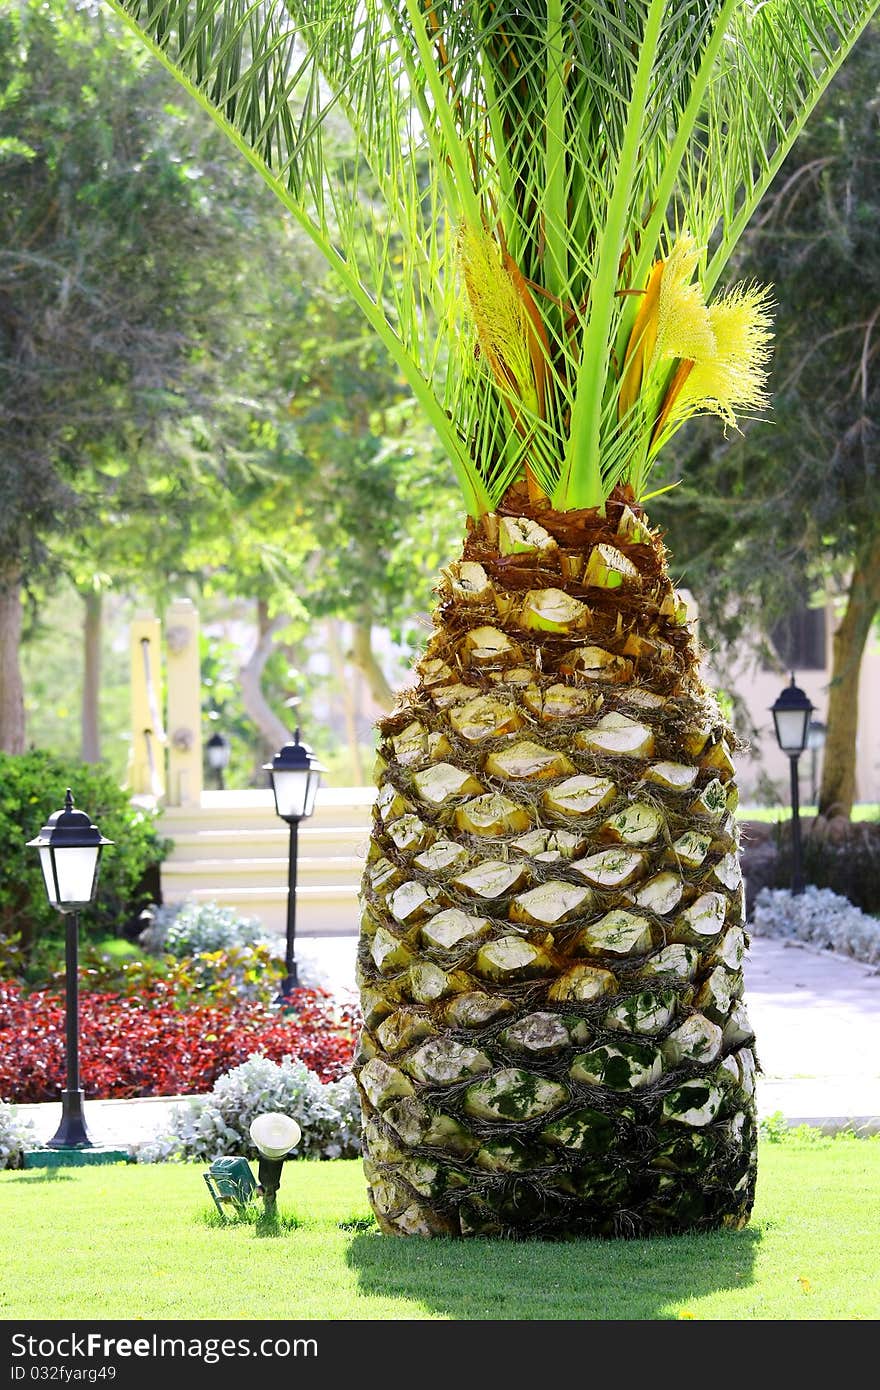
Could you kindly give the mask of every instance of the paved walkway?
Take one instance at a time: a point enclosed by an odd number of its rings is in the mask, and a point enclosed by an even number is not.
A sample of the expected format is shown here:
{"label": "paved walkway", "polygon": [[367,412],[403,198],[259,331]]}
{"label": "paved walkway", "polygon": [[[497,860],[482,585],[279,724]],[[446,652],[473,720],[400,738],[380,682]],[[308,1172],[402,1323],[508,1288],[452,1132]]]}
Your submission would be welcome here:
{"label": "paved walkway", "polygon": [[[790,1125],[804,1122],[831,1130],[851,1125],[869,1132],[880,1132],[880,970],[832,953],[774,939],[753,938],[746,969],[746,998],[762,1066],[757,1095],[759,1113],[764,1117],[780,1112]],[[130,1101],[87,1101],[87,1123],[97,1145],[129,1145],[154,1135],[164,1127],[171,1108],[186,1098],[156,1098]],[[356,937],[311,937],[297,941],[299,974],[303,984],[322,985],[337,993],[354,989]],[[44,1143],[55,1132],[60,1114],[60,1103],[16,1107],[19,1116],[33,1120],[37,1139]]]}

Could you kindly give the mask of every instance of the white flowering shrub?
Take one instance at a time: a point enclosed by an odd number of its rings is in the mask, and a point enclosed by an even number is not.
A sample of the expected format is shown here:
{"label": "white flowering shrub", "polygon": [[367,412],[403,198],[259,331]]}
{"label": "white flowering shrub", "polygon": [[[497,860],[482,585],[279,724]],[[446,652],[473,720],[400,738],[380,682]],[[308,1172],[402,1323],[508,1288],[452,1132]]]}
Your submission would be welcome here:
{"label": "white flowering shrub", "polygon": [[360,1104],[354,1079],[350,1074],[324,1084],[302,1061],[287,1057],[279,1064],[257,1054],[218,1078],[207,1097],[174,1107],[167,1133],[132,1147],[132,1153],[139,1163],[194,1159],[209,1161],[228,1155],[257,1156],[249,1134],[250,1123],[258,1114],[276,1110],[295,1119],[303,1134],[296,1153],[301,1157],[326,1159],[356,1157],[360,1152]]}
{"label": "white flowering shrub", "polygon": [[755,936],[781,937],[800,940],[820,948],[831,949],[870,964],[880,963],[880,920],[867,914],[830,889],[808,885],[801,894],[794,895],[787,889],[762,888],[756,895],[750,928]]}
{"label": "white flowering shrub", "polygon": [[164,953],[183,958],[210,952],[261,945],[267,945],[279,950],[277,938],[269,935],[258,918],[243,917],[232,909],[213,903],[188,902],[184,904],[158,908],[151,924],[142,935],[142,942],[150,951],[159,954]]}
{"label": "white flowering shrub", "polygon": [[17,1168],[21,1166],[23,1153],[38,1147],[32,1123],[17,1118],[13,1109],[8,1105],[0,1102],[0,1169],[9,1168]]}

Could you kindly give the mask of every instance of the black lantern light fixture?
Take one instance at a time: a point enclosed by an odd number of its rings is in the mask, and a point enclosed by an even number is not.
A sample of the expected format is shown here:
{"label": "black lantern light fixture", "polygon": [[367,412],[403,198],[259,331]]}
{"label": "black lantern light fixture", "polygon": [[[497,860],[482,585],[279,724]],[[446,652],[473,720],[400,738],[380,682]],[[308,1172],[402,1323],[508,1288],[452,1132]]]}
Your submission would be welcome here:
{"label": "black lantern light fixture", "polygon": [[218,730],[206,741],[205,748],[208,765],[215,775],[218,789],[223,791],[225,786],[224,777],[225,770],[229,764],[231,751],[229,742]]}
{"label": "black lantern light fixture", "polygon": [[60,1126],[46,1147],[59,1149],[92,1148],[83,1113],[83,1092],[80,1085],[79,1065],[78,972],[78,936],[79,912],[93,903],[96,894],[99,868],[103,847],[113,843],[102,835],[86,813],[74,807],[72,792],[67,789],[64,809],[54,813],[29,846],[38,849],[48,899],[51,905],[66,916],[65,963],[66,1062],[66,1086],[62,1094],[62,1113]]}
{"label": "black lantern light fixture", "polygon": [[789,757],[791,781],[792,825],[792,894],[801,894],[804,888],[799,808],[799,782],[798,759],[807,746],[810,721],[814,707],[805,693],[796,685],[794,673],[791,673],[789,686],[784,689],[771,708],[777,741],[781,750]]}
{"label": "black lantern light fixture", "polygon": [[315,758],[310,748],[300,740],[300,731],[297,727],[292,744],[286,744],[264,768],[269,774],[278,816],[287,822],[290,828],[287,914],[286,931],[286,973],[277,1002],[283,1003],[298,984],[298,973],[295,958],[295,929],[297,842],[299,821],[312,816],[322,773],[326,770]]}

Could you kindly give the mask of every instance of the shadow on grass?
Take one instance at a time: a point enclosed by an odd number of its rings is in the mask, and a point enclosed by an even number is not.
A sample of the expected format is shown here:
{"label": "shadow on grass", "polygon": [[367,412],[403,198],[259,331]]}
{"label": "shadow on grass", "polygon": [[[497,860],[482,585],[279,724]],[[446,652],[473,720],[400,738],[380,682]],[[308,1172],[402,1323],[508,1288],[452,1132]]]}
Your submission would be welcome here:
{"label": "shadow on grass", "polygon": [[722,1289],[741,1289],[753,1282],[755,1258],[761,1231],[749,1227],[742,1231],[719,1230],[705,1234],[630,1240],[507,1241],[485,1238],[462,1240],[357,1234],[348,1249],[348,1263],[356,1270],[362,1293],[407,1299],[440,1315],[459,1320],[647,1320],[686,1317],[692,1300]]}
{"label": "shadow on grass", "polygon": [[237,1211],[231,1207],[229,1211],[222,1216],[214,1209],[207,1209],[200,1214],[198,1219],[204,1224],[216,1229],[226,1229],[243,1226],[251,1226],[255,1238],[261,1239],[282,1237],[301,1227],[301,1221],[293,1213],[266,1212],[255,1202]]}
{"label": "shadow on grass", "polygon": [[260,1213],[254,1223],[254,1234],[257,1239],[275,1238],[287,1235],[301,1225],[300,1221],[293,1215],[289,1214],[280,1215],[276,1213]]}
{"label": "shadow on grass", "polygon": [[56,1168],[48,1168],[44,1169],[17,1170],[5,1176],[5,1181],[13,1183],[44,1183],[67,1182],[74,1180],[71,1175]]}

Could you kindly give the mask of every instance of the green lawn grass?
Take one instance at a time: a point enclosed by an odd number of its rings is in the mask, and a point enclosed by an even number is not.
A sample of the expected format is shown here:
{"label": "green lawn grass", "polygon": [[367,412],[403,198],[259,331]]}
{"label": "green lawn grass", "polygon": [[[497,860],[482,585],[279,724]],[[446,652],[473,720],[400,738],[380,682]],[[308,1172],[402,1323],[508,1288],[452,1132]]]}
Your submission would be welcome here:
{"label": "green lawn grass", "polygon": [[820,1136],[814,1131],[760,1143],[758,1197],[752,1223],[745,1231],[634,1241],[513,1242],[400,1239],[381,1236],[372,1224],[360,1161],[298,1162],[285,1167],[279,1198],[279,1223],[268,1231],[261,1221],[221,1224],[202,1180],[206,1164],[116,1165],[0,1172],[0,1319],[295,1319],[299,1320],[490,1319],[650,1320],[655,1319],[876,1319],[880,1311],[880,1140]]}
{"label": "green lawn grass", "polygon": [[[742,805],[737,808],[737,819],[741,821],[756,821],[770,823],[784,822],[791,818],[791,806],[759,807]],[[864,803],[853,806],[851,821],[877,821],[880,817],[880,806],[876,803]],[[800,805],[799,812],[802,818],[814,817],[817,813],[816,805]]]}

